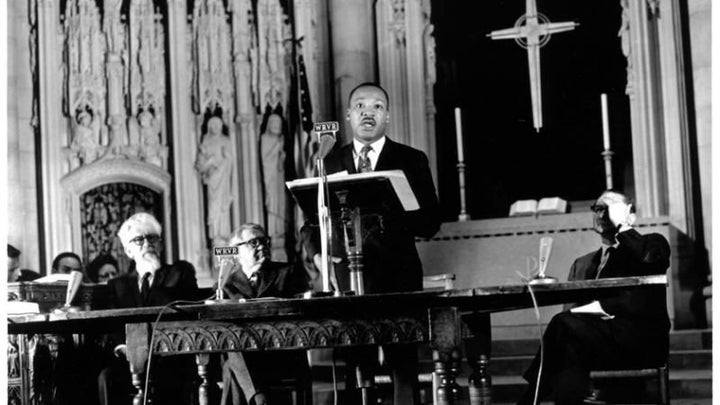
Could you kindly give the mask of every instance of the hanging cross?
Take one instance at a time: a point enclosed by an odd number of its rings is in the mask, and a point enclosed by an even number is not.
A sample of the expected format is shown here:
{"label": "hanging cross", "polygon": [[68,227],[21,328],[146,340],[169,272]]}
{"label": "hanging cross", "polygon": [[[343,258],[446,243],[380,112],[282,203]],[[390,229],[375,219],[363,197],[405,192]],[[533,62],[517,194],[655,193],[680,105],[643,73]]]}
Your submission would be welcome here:
{"label": "hanging cross", "polygon": [[507,39],[515,39],[516,43],[527,50],[529,68],[531,97],[533,109],[533,122],[537,133],[542,126],[542,102],[540,76],[540,57],[539,48],[547,44],[552,33],[556,33],[572,30],[580,24],[572,22],[551,23],[547,17],[537,11],[535,0],[526,0],[526,13],[517,20],[514,27],[500,30],[493,31],[487,35],[494,40]]}

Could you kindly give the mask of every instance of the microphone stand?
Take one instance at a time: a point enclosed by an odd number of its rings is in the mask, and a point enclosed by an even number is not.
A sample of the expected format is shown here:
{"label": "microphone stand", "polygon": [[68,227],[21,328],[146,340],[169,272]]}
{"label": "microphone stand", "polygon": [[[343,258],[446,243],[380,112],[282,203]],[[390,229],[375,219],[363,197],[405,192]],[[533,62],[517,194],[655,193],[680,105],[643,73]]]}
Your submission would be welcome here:
{"label": "microphone stand", "polygon": [[314,295],[326,296],[331,295],[340,296],[340,291],[336,287],[334,293],[330,287],[331,276],[335,278],[331,249],[332,233],[332,227],[330,213],[329,190],[324,164],[323,158],[317,158],[316,163],[319,177],[317,205],[318,205],[318,220],[320,229],[321,259],[321,265],[320,272],[322,279],[322,291]]}
{"label": "microphone stand", "polygon": [[544,237],[540,239],[539,266],[538,273],[529,283],[534,285],[539,284],[550,284],[555,283],[558,281],[555,277],[547,276],[545,273],[552,249],[553,238],[548,237]]}

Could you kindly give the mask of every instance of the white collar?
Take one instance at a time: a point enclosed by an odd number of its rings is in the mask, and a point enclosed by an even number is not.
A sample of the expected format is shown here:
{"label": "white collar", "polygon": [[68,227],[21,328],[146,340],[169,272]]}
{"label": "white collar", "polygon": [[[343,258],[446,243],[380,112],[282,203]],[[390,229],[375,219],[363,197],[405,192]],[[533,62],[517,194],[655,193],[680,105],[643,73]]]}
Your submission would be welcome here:
{"label": "white collar", "polygon": [[[383,135],[381,138],[369,144],[375,154],[378,155],[380,154],[385,144],[386,140],[386,136]],[[354,156],[359,155],[361,150],[365,145],[365,144],[361,142],[354,138],[353,139],[353,146]]]}

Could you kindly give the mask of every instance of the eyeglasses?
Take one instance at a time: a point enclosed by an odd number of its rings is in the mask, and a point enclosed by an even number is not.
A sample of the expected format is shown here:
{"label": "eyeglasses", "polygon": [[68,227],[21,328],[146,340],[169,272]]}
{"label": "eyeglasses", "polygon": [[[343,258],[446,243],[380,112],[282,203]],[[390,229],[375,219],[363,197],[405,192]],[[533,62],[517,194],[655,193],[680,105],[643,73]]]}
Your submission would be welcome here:
{"label": "eyeglasses", "polygon": [[270,244],[270,238],[266,237],[257,237],[237,244],[234,246],[241,246],[246,244],[252,248],[256,248],[261,245],[265,246]]}
{"label": "eyeglasses", "polygon": [[143,246],[144,242],[146,241],[151,244],[155,244],[161,240],[160,236],[156,234],[149,234],[147,235],[143,235],[132,238],[129,242],[138,246]]}
{"label": "eyeglasses", "polygon": [[601,204],[597,204],[595,203],[590,206],[590,210],[594,213],[602,213],[606,211],[607,211],[608,207],[607,205]]}

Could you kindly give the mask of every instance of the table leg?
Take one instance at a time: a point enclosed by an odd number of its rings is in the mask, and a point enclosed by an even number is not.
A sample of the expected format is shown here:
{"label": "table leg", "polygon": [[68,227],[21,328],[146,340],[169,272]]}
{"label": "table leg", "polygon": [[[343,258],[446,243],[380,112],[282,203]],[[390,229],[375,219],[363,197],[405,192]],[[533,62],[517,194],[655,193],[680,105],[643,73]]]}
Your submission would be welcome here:
{"label": "table leg", "polygon": [[199,405],[209,405],[209,393],[208,372],[209,354],[196,354],[196,362],[198,371],[198,375],[201,379],[201,382],[198,388],[198,395]]}
{"label": "table leg", "polygon": [[450,405],[456,403],[459,399],[459,387],[456,381],[460,366],[461,325],[459,311],[454,307],[434,307],[429,310],[430,322],[430,342],[433,349],[433,358],[436,374],[439,380],[439,385],[437,389],[437,403],[443,405]]}
{"label": "table leg", "polygon": [[132,383],[137,391],[133,400],[133,405],[143,405],[144,398],[148,393],[144,392],[144,382],[145,370],[148,359],[150,338],[150,324],[126,324],[126,335],[127,357],[132,377]]}
{"label": "table leg", "polygon": [[435,372],[438,378],[439,382],[437,389],[437,405],[450,405],[456,403],[459,398],[459,386],[456,380],[460,366],[460,355],[458,350],[452,350],[449,354],[440,352],[439,350],[433,350],[433,359],[435,367]]}
{"label": "table leg", "polygon": [[466,356],[472,371],[468,381],[469,395],[470,405],[485,405],[491,403],[491,378],[487,370],[488,370],[491,348],[491,327],[489,314],[471,314],[463,317],[464,324],[471,336],[465,340]]}

